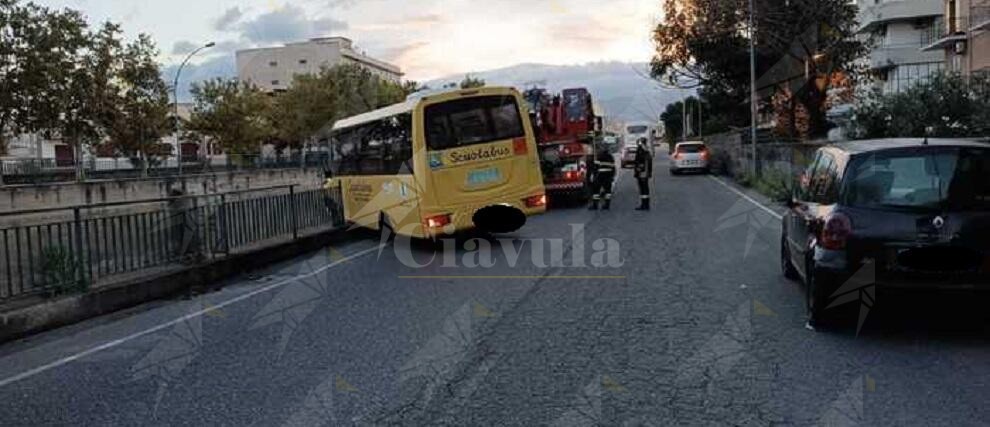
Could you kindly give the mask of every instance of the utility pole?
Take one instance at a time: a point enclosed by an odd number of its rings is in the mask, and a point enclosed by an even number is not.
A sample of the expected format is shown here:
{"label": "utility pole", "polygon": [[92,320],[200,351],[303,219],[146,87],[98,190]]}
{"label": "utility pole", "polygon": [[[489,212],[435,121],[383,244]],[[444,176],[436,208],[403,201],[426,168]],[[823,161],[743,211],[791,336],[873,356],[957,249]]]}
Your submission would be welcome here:
{"label": "utility pole", "polygon": [[699,140],[703,140],[703,102],[699,96],[698,105],[698,114],[699,120],[698,125],[699,127],[698,132]]}
{"label": "utility pole", "polygon": [[176,73],[173,86],[174,129],[178,164],[178,175],[182,176],[182,169],[183,163],[182,154],[182,146],[180,138],[180,122],[178,106],[178,86],[180,77],[183,69],[190,59],[202,50],[216,46],[214,42],[210,42],[196,49],[189,54],[181,64]]}
{"label": "utility pole", "polygon": [[749,0],[749,17],[750,39],[750,63],[751,85],[751,146],[752,151],[751,174],[755,177],[757,173],[757,113],[758,115],[757,100],[756,65],[755,38],[756,36],[755,25],[755,13],[754,0]]}
{"label": "utility pole", "polygon": [[687,141],[688,132],[687,117],[687,97],[682,102],[682,142]]}

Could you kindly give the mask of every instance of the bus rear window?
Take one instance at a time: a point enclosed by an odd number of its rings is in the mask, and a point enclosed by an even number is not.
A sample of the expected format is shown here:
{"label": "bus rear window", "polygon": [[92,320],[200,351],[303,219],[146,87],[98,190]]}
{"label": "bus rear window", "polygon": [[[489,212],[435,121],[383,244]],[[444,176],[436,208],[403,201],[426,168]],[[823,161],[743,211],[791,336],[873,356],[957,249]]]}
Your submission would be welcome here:
{"label": "bus rear window", "polygon": [[507,96],[487,96],[462,99],[428,106],[425,110],[425,120],[427,128],[427,146],[432,150],[442,150],[522,137],[525,136],[521,119],[515,97]]}

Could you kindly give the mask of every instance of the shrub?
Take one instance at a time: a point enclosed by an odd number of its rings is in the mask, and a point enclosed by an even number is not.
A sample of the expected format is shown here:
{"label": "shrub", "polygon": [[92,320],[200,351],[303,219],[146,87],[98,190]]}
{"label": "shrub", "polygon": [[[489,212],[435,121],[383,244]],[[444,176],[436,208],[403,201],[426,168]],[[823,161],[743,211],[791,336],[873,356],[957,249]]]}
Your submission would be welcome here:
{"label": "shrub", "polygon": [[49,246],[41,250],[41,269],[45,286],[51,290],[52,296],[69,293],[84,292],[89,289],[89,283],[82,271],[82,263],[67,249],[61,246]]}

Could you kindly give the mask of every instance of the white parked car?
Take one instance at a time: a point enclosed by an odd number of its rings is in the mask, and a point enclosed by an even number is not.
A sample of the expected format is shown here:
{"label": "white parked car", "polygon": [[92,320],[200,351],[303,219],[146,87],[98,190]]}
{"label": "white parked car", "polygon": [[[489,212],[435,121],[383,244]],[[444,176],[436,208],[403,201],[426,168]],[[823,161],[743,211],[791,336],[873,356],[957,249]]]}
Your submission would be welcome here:
{"label": "white parked car", "polygon": [[704,173],[708,173],[710,169],[710,154],[706,145],[702,142],[684,142],[676,144],[675,148],[670,157],[670,172],[674,175],[690,171],[696,171]]}

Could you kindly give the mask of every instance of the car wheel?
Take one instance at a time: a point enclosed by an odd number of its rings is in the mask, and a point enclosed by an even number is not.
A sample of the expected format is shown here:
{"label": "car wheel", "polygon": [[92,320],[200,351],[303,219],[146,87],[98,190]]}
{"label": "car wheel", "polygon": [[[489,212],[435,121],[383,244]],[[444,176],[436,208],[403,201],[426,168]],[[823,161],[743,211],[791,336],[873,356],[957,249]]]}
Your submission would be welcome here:
{"label": "car wheel", "polygon": [[671,175],[675,175],[675,176],[680,174],[680,172],[679,171],[675,169],[671,169],[670,171]]}
{"label": "car wheel", "polygon": [[798,271],[794,266],[791,260],[791,255],[787,243],[786,235],[781,238],[781,266],[783,274],[788,280],[796,281],[800,279]]}

